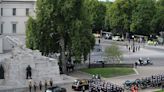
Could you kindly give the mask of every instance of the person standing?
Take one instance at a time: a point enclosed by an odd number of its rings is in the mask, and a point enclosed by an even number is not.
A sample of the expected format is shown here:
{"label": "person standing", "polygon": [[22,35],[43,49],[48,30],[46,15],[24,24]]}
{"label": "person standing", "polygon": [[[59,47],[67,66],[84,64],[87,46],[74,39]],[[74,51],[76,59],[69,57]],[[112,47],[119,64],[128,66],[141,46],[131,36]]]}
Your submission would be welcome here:
{"label": "person standing", "polygon": [[137,68],[138,63],[136,61],[135,64],[135,68]]}
{"label": "person standing", "polygon": [[48,83],[47,85],[47,80],[45,80],[45,90],[47,89]]}
{"label": "person standing", "polygon": [[129,53],[131,49],[130,46],[128,47],[129,51]]}
{"label": "person standing", "polygon": [[51,88],[53,85],[53,81],[51,77],[49,84],[50,83]]}
{"label": "person standing", "polygon": [[82,86],[82,92],[85,92],[85,86]]}
{"label": "person standing", "polygon": [[42,82],[40,80],[39,85],[39,89],[41,92],[42,88]]}
{"label": "person standing", "polygon": [[99,45],[101,41],[99,38]]}
{"label": "person standing", "polygon": [[29,84],[29,92],[33,91],[32,90],[32,83],[30,79]]}
{"label": "person standing", "polygon": [[131,92],[135,92],[135,89],[133,84],[131,87]]}
{"label": "person standing", "polygon": [[37,85],[35,81],[33,86],[34,88],[34,92],[36,92],[37,88]]}
{"label": "person standing", "polygon": [[136,84],[134,87],[135,91],[136,92],[138,92],[138,88]]}

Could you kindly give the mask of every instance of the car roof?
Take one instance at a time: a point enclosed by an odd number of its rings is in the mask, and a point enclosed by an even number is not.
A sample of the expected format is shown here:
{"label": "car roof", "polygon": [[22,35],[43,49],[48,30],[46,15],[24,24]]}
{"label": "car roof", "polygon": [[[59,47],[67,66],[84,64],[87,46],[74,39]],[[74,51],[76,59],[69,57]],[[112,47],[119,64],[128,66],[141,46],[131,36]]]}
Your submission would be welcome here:
{"label": "car roof", "polygon": [[83,80],[88,81],[88,79],[87,79],[75,79],[78,81],[85,81]]}
{"label": "car roof", "polygon": [[56,85],[55,86],[47,88],[48,89],[60,88],[62,88]]}

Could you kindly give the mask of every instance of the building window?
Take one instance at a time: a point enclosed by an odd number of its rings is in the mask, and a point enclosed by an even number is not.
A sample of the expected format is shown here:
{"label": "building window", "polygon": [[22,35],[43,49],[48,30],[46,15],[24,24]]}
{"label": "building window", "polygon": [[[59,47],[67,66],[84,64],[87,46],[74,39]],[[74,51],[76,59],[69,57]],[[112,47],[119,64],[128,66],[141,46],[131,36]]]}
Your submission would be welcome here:
{"label": "building window", "polygon": [[30,15],[29,14],[29,8],[26,8],[26,16]]}
{"label": "building window", "polygon": [[3,34],[3,23],[1,23],[1,27],[0,34]]}
{"label": "building window", "polygon": [[17,15],[16,14],[16,8],[13,8],[13,16]]}
{"label": "building window", "polygon": [[12,29],[13,33],[16,33],[16,24],[12,24]]}
{"label": "building window", "polygon": [[1,8],[1,16],[3,16],[3,8]]}

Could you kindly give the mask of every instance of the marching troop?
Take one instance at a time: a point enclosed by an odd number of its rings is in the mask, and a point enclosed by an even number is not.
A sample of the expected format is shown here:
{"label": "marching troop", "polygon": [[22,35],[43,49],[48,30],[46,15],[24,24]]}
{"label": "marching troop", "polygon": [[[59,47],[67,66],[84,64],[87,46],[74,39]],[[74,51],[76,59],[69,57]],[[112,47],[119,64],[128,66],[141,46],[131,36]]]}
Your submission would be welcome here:
{"label": "marching troop", "polygon": [[89,92],[124,92],[124,89],[121,87],[117,85],[113,84],[109,82],[105,82],[105,81],[100,79],[102,78],[98,75],[94,76],[94,74],[91,80],[89,80]]}

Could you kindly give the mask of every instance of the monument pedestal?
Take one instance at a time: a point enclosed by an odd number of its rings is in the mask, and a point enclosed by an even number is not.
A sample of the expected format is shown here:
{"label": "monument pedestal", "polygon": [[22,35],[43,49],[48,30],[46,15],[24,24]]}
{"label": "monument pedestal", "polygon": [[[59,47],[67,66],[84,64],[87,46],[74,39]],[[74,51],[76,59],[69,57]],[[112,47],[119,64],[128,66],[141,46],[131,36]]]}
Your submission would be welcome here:
{"label": "monument pedestal", "polygon": [[35,81],[38,85],[40,81],[45,82],[45,80],[49,81],[51,78],[55,84],[55,82],[57,83],[63,80],[60,75],[59,70],[58,61],[55,59],[50,58],[43,56],[40,55],[42,54],[38,51],[33,51],[29,49],[25,48],[15,47],[12,51],[12,57],[4,59],[2,62],[5,70],[5,82],[0,82],[0,85],[13,86],[25,87],[29,85],[28,84],[29,80],[26,79],[26,69],[28,65],[30,65],[32,69],[32,77],[31,81],[33,82]]}

